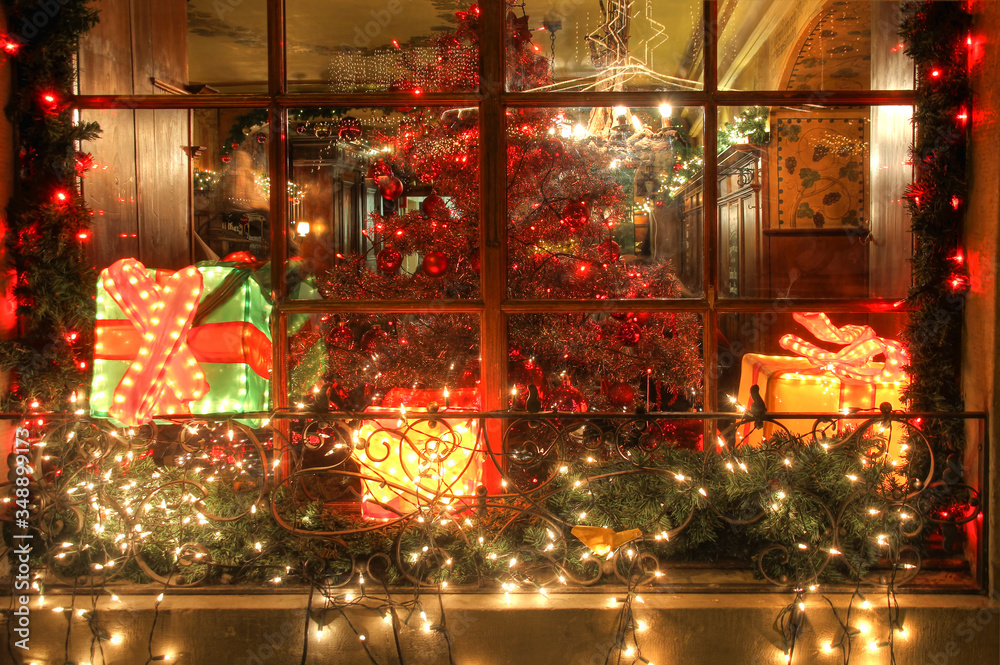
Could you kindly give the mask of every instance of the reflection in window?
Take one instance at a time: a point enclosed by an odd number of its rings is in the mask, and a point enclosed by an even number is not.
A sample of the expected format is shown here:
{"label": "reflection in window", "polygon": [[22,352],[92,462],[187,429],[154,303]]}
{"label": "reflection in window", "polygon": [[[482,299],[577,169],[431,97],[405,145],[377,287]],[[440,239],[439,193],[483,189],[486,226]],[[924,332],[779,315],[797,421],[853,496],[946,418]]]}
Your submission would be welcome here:
{"label": "reflection in window", "polygon": [[702,3],[695,0],[607,0],[601,3],[568,2],[561,0],[526,0],[507,15],[507,53],[508,69],[507,88],[512,91],[545,90],[606,91],[641,90],[696,90],[702,88]]}
{"label": "reflection in window", "polygon": [[430,0],[393,0],[364,3],[357,0],[328,0],[318,3],[313,0],[286,0],[286,22],[289,90],[298,92],[311,90],[341,92],[374,91],[409,92],[452,92],[473,91],[478,87],[479,9],[473,3],[434,2]]}
{"label": "reflection in window", "polygon": [[898,32],[902,2],[894,0],[830,0],[805,2],[801,0],[738,0],[720,5],[718,54],[719,88],[725,90],[892,90],[913,88],[912,64],[904,52]]}
{"label": "reflection in window", "polygon": [[290,402],[321,411],[327,410],[356,412],[372,406],[397,408],[401,405],[426,407],[432,402],[445,406],[476,408],[481,407],[479,332],[479,316],[466,314],[374,315],[352,314],[331,315],[293,315],[288,319]]}
{"label": "reflection in window", "polygon": [[474,109],[412,108],[404,109],[313,109],[294,112],[289,136],[290,176],[299,195],[292,199],[290,252],[304,274],[316,276],[322,296],[333,299],[476,298],[479,292],[478,112]]}
{"label": "reflection in window", "polygon": [[615,313],[541,315],[537,314],[513,315],[509,318],[508,377],[511,392],[510,405],[515,410],[531,409],[529,400],[537,396],[541,409],[572,412],[632,410],[640,406],[652,411],[688,411],[700,405],[702,398],[702,324],[699,315],[691,313]]}
{"label": "reflection in window", "polygon": [[263,262],[270,259],[270,179],[269,175],[267,109],[244,111],[226,109],[212,110],[193,110],[195,140],[204,147],[193,159],[194,198],[193,203],[196,243],[201,251],[223,257],[238,251],[248,252]]}
{"label": "reflection in window", "polygon": [[[910,232],[904,193],[913,173],[907,150],[912,138],[911,107],[884,106],[839,108],[815,106],[719,108],[718,219],[720,294],[724,297],[818,298],[829,297],[905,297],[909,282]],[[701,202],[694,202],[685,208],[685,228]]]}
{"label": "reflection in window", "polygon": [[666,105],[659,108],[521,109],[510,112],[508,126],[509,293],[515,297],[590,299],[670,298],[695,295],[700,291],[701,275],[696,257],[701,257],[700,229],[692,239],[682,237],[683,201],[677,196],[701,170],[701,147],[688,129],[701,118],[695,109],[674,109]]}

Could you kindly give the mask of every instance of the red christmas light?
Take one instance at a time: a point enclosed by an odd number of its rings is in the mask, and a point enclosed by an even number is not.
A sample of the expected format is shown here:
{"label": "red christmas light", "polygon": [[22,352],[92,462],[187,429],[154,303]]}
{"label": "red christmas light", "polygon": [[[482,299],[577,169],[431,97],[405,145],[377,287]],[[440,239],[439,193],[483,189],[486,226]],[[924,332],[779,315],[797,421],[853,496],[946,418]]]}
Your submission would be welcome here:
{"label": "red christmas light", "polygon": [[58,203],[66,203],[69,199],[69,194],[64,190],[58,190],[53,194],[53,199]]}
{"label": "red christmas light", "polygon": [[7,54],[11,55],[15,55],[19,50],[21,45],[15,41],[14,41],[9,38],[3,38],[0,42],[0,46]]}
{"label": "red christmas light", "polygon": [[931,76],[936,78],[940,77],[941,73],[939,69],[935,69],[930,72]]}

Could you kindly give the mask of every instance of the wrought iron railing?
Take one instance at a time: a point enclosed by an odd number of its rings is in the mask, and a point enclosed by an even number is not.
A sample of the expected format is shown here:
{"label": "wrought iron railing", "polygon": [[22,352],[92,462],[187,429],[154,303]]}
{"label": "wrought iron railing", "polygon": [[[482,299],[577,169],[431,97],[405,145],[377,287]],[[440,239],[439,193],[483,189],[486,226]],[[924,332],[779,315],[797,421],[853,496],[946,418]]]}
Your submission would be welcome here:
{"label": "wrought iron railing", "polygon": [[936,586],[933,568],[966,569],[962,584],[974,588],[980,576],[967,562],[980,560],[984,445],[968,444],[969,455],[945,451],[926,434],[932,421],[961,420],[973,437],[984,435],[982,414],[758,414],[756,420],[732,414],[542,414],[442,411],[386,411],[344,414],[259,414],[243,420],[175,422],[127,430],[89,419],[25,421],[17,436],[31,474],[23,503],[44,571],[36,584],[105,584],[123,580],[185,586],[247,582],[288,585],[300,580],[332,589],[371,579],[390,585],[547,591],[609,583],[676,588],[684,566],[701,565],[742,570],[741,585],[760,579],[778,588],[804,589],[816,584]]}

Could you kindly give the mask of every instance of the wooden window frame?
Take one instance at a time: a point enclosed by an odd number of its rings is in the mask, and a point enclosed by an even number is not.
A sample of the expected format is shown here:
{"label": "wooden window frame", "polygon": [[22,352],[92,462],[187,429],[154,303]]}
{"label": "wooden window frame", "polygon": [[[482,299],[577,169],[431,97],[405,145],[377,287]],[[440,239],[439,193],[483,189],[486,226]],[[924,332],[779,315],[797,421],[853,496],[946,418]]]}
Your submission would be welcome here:
{"label": "wooden window frame", "polygon": [[[484,411],[499,411],[507,408],[507,316],[511,314],[602,311],[687,312],[700,314],[703,322],[704,356],[703,411],[718,412],[716,335],[719,314],[762,312],[773,308],[775,300],[768,298],[719,299],[718,275],[718,163],[716,151],[719,106],[819,104],[830,107],[857,106],[913,106],[914,90],[808,91],[719,91],[716,65],[718,0],[703,0],[704,76],[702,91],[656,92],[509,92],[505,91],[505,3],[495,0],[481,2],[480,91],[471,93],[424,93],[418,103],[407,93],[288,93],[284,0],[267,0],[268,34],[268,91],[257,94],[177,95],[81,95],[72,104],[79,109],[132,109],[267,108],[271,135],[281,139],[269,141],[270,182],[287,182],[288,169],[287,122],[289,109],[304,107],[370,107],[462,105],[480,108],[480,227],[482,299],[474,301],[437,300],[433,301],[354,300],[292,301],[287,298],[288,193],[285,187],[272,187],[270,204],[272,275],[271,291],[275,302],[272,391],[276,411],[289,411],[286,319],[290,314],[347,312],[362,313],[476,313],[481,321],[481,386]],[[641,301],[625,300],[598,301],[513,299],[507,297],[507,227],[505,149],[505,109],[518,107],[657,106],[664,104],[701,108],[704,120],[703,296],[697,298]],[[902,312],[897,299],[864,298],[782,299],[782,310],[842,313]]]}

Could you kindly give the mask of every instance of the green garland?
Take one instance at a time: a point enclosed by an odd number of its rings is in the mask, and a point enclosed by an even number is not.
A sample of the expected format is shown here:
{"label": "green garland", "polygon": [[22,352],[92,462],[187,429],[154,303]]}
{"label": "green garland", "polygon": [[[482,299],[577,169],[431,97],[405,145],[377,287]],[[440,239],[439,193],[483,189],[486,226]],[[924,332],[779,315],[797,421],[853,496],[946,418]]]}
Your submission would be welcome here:
{"label": "green garland", "polygon": [[[230,442],[231,423],[199,428],[186,445],[116,433],[102,423],[84,419],[49,432],[39,453],[37,488],[48,508],[34,518],[44,542],[37,562],[63,581],[89,575],[147,583],[175,576],[174,584],[262,583],[280,574],[288,583],[307,581],[307,567],[322,558],[321,573],[334,578],[382,555],[388,584],[403,584],[419,570],[425,581],[489,587],[547,577],[538,571],[553,569],[579,581],[606,576],[593,569],[594,555],[568,531],[575,525],[607,527],[617,531],[639,528],[647,537],[630,546],[666,561],[738,561],[776,583],[801,587],[818,581],[859,583],[878,560],[922,539],[909,533],[900,515],[915,512],[887,459],[865,455],[887,437],[871,429],[864,437],[797,439],[776,435],[765,444],[703,453],[665,443],[655,450],[631,449],[628,460],[611,451],[605,460],[592,461],[575,454],[550,462],[551,481],[490,498],[484,510],[471,498],[454,519],[411,517],[373,531],[371,521],[341,513],[308,496],[351,479],[334,469],[317,476],[302,467],[290,479],[269,487],[262,485],[263,471],[275,466],[274,452],[256,448],[242,428]],[[184,542],[201,554],[193,564],[176,553]],[[429,542],[449,564],[423,555]],[[193,504],[180,497],[194,493],[201,502]],[[396,565],[397,546],[403,567]]]}
{"label": "green garland", "polygon": [[[903,337],[910,354],[909,374],[912,380],[905,394],[910,411],[961,412],[964,408],[961,385],[961,335],[964,307],[969,278],[961,248],[962,222],[966,205],[966,141],[971,99],[968,65],[971,18],[963,2],[938,1],[906,4],[900,33],[906,43],[906,52],[916,64],[917,88],[914,116],[918,136],[912,152],[918,176],[908,192],[914,242],[912,265],[913,281],[908,300],[911,307]],[[944,451],[959,451],[964,446],[961,421],[940,421],[928,432]]]}
{"label": "green garland", "polygon": [[15,91],[7,112],[15,128],[19,170],[14,194],[8,208],[6,251],[17,278],[12,291],[17,302],[18,329],[15,338],[0,341],[0,369],[16,369],[10,392],[4,399],[5,410],[25,411],[33,405],[60,411],[70,409],[69,400],[76,389],[87,383],[93,346],[95,273],[85,255],[84,244],[90,235],[90,213],[79,194],[77,180],[90,158],[77,151],[78,142],[95,139],[100,131],[95,123],[73,123],[71,106],[78,39],[97,22],[97,14],[90,6],[90,0],[61,0],[58,4],[33,0],[8,1],[8,24],[23,34],[12,33],[4,38],[7,53],[16,52]]}

